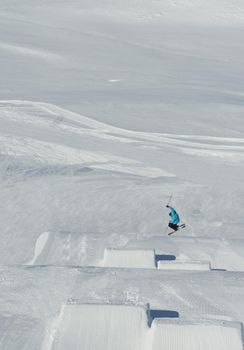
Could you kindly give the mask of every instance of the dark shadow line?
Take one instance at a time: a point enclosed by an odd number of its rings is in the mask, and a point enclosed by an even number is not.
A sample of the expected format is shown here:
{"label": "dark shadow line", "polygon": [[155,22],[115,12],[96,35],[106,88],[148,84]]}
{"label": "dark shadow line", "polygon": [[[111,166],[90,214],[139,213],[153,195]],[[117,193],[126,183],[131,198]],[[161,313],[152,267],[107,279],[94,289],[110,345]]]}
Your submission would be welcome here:
{"label": "dark shadow line", "polygon": [[179,312],[171,310],[154,310],[148,309],[147,312],[148,322],[148,326],[151,327],[152,323],[155,318],[179,318]]}

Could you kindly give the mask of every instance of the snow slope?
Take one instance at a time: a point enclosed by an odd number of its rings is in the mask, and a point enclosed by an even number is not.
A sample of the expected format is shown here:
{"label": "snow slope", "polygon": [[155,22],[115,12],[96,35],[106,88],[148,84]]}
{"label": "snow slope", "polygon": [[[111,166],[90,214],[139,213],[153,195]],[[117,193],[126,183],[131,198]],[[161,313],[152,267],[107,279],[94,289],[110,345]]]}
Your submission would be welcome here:
{"label": "snow slope", "polygon": [[[48,350],[74,348],[105,350],[111,348],[190,350],[211,349],[239,350],[243,347],[244,289],[243,226],[244,195],[243,172],[244,168],[243,73],[244,48],[243,43],[244,9],[242,0],[174,0],[156,1],[136,0],[120,2],[108,0],[32,1],[0,0],[0,224],[0,348],[4,350]],[[168,210],[165,206],[173,193],[172,202],[187,227],[171,236],[167,236]],[[150,313],[144,306],[150,304]]]}
{"label": "snow slope", "polygon": [[[180,236],[188,236],[181,253],[189,249],[189,243],[201,248],[191,251],[191,258],[212,261],[221,260],[226,248],[229,255],[233,248],[237,269],[244,264],[239,247],[242,236],[242,203],[243,139],[211,137],[187,136],[174,134],[144,133],[116,128],[44,103],[13,101],[2,101],[0,118],[1,132],[0,138],[1,150],[1,192],[3,197],[1,212],[2,231],[1,262],[24,263],[33,258],[36,241],[43,232],[50,232],[48,239],[49,253],[45,249],[38,258],[39,262],[48,263],[63,264],[64,250],[71,265],[98,264],[103,257],[103,252],[106,247],[123,247],[128,241],[141,239],[160,235],[167,223],[167,210],[163,208],[171,193],[174,192],[174,201],[187,225],[186,229],[181,231],[168,242],[173,242]],[[164,244],[156,254],[170,254],[169,248],[165,251]],[[145,241],[144,248],[155,249],[155,241],[151,244]],[[10,253],[18,243],[20,248],[14,255]],[[88,257],[84,249],[92,250]],[[201,253],[203,244],[206,253]],[[189,237],[199,237],[195,240]]]}
{"label": "snow slope", "polygon": [[[152,346],[160,347],[168,342],[170,347],[180,350],[179,344],[187,344],[195,349],[200,346],[209,347],[202,339],[215,339],[215,347],[229,349],[232,343],[238,350],[241,345],[241,334],[239,328],[227,328],[224,332],[219,322],[231,321],[244,322],[243,287],[244,266],[241,221],[232,222],[233,212],[228,210],[231,206],[236,214],[241,213],[242,139],[177,135],[129,131],[96,122],[89,118],[77,115],[49,104],[17,101],[2,101],[0,117],[1,129],[1,192],[3,200],[1,204],[1,300],[0,309],[3,320],[1,331],[2,349],[26,349],[35,344],[36,348],[49,350],[66,348],[69,344],[82,347],[84,326],[79,311],[70,312],[66,320],[63,306],[69,299],[74,305],[98,302],[102,304],[120,303],[123,311],[127,302],[133,305],[150,303],[157,313],[167,309],[166,318],[178,314],[180,325],[164,325],[150,341],[147,350]],[[172,170],[171,156],[187,157],[183,150],[193,147],[209,151],[208,157],[189,153],[188,161],[204,171],[198,175],[203,179],[198,182],[193,177],[184,178],[180,164]],[[166,202],[173,191],[175,201],[188,227],[168,237],[166,231],[168,213],[162,201]],[[215,188],[209,187],[212,175],[203,165],[214,165],[220,174],[223,168],[237,171],[232,176],[238,180],[233,188],[228,187],[230,179],[224,176]],[[117,343],[117,335],[123,325],[104,329],[101,335],[105,342],[115,336],[117,345],[123,347],[123,341]],[[164,336],[166,327],[171,327],[181,340],[176,344],[176,337]],[[214,147],[228,156],[222,159],[213,153]],[[237,199],[223,203],[223,192]],[[189,345],[187,341],[191,333],[198,334],[197,338]],[[86,348],[98,346],[89,342],[94,338],[88,334]],[[95,311],[88,311],[88,316],[92,323],[94,313],[99,312],[95,306]],[[11,337],[12,329],[19,332],[20,338]],[[204,319],[214,322],[210,326],[205,323],[195,324]],[[219,217],[218,204],[227,217]],[[81,332],[72,325],[81,321]],[[128,343],[134,344],[133,336],[128,334]],[[106,312],[99,320],[106,325]],[[239,161],[227,155],[230,150]],[[162,154],[167,157],[168,161],[155,156]],[[116,316],[120,320],[127,319]]]}
{"label": "snow slope", "polygon": [[243,128],[233,129],[233,125],[238,124],[243,114],[243,60],[244,52],[242,42],[243,35],[244,7],[242,0],[171,0],[157,1],[135,0],[116,2],[111,0],[81,1],[32,1],[0,0],[0,30],[1,80],[0,85],[1,99],[31,100],[52,103],[113,125],[135,130],[173,133],[178,129],[183,134],[243,137]]}

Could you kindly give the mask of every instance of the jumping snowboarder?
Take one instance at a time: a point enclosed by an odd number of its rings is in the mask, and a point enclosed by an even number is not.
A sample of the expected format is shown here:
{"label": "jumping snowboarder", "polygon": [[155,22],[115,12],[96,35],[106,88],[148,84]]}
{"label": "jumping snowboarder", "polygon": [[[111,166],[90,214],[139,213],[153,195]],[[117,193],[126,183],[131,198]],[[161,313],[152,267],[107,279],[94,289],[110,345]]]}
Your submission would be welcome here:
{"label": "jumping snowboarder", "polygon": [[180,218],[178,214],[174,208],[168,205],[166,207],[170,209],[170,214],[169,212],[170,220],[168,226],[169,227],[173,229],[175,231],[170,232],[169,235],[180,229],[185,227],[185,224],[179,225],[178,225],[180,222]]}

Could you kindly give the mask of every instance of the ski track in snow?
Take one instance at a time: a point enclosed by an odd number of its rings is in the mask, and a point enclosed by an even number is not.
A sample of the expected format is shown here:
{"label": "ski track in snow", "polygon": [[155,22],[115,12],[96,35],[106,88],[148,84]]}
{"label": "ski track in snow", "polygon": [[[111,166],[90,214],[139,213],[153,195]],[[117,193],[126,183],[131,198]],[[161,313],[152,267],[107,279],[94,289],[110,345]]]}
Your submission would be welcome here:
{"label": "ski track in snow", "polygon": [[31,47],[31,48],[18,45],[17,44],[7,43],[0,41],[0,50],[2,50],[16,54],[16,55],[31,56],[41,60],[50,61],[48,62],[53,62],[53,64],[57,64],[59,61],[63,61],[63,58],[59,55],[58,54],[39,49]]}

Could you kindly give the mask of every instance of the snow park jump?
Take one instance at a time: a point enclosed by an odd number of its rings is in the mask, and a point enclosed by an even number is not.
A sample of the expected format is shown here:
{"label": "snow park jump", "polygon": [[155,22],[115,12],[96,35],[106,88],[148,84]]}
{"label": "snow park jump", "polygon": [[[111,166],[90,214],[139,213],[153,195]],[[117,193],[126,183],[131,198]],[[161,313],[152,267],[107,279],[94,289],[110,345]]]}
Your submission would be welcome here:
{"label": "snow park jump", "polygon": [[190,270],[207,271],[211,270],[211,263],[207,261],[203,261],[183,260],[179,259],[173,260],[160,260],[160,258],[157,258],[154,249],[148,249],[122,248],[106,248],[104,251],[104,256],[102,266],[106,267],[141,268],[157,269],[174,270]]}
{"label": "snow park jump", "polygon": [[55,336],[52,348],[52,350],[67,350],[67,348],[89,350],[99,350],[103,349],[110,350],[158,350],[162,349],[169,350],[213,350],[242,350],[242,331],[241,324],[228,322],[212,322],[204,320],[200,322],[186,322],[177,320],[163,319],[154,319],[150,327],[148,327],[148,314],[151,312],[142,307],[125,305],[77,304],[66,305],[62,313],[59,329]]}
{"label": "snow park jump", "polygon": [[105,248],[104,255],[103,266],[109,267],[113,267],[148,268],[156,268],[155,257],[155,251],[152,249],[132,249],[134,248],[128,249],[119,249]]}

